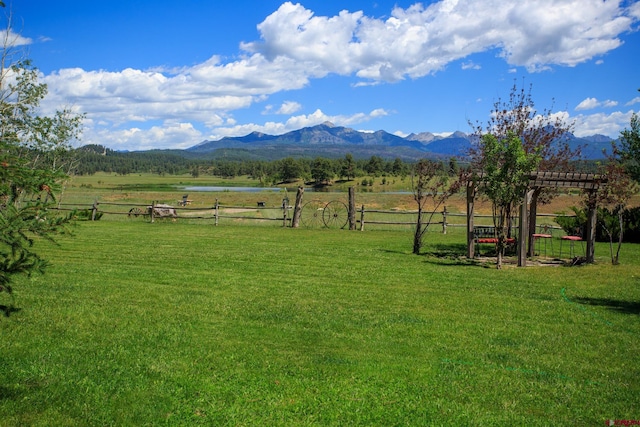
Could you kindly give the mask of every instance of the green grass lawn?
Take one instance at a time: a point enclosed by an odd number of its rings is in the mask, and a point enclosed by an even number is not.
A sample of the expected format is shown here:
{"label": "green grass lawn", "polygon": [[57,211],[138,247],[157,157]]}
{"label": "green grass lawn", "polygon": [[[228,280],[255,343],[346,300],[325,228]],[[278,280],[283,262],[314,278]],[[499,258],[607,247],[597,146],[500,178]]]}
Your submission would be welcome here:
{"label": "green grass lawn", "polygon": [[456,257],[464,252],[464,232],[429,233],[424,256],[411,255],[412,234],[406,231],[373,231],[314,230],[246,225],[213,227],[210,223],[121,221],[81,222],[73,237],[60,238],[58,247],[42,241],[36,244],[52,263],[47,275],[21,279],[15,285],[15,302],[22,310],[0,320],[0,425],[98,425],[528,425],[602,425],[606,419],[640,419],[640,246],[624,245],[619,267],[607,263],[608,246],[596,245],[597,264],[578,267],[508,267],[500,272]]}

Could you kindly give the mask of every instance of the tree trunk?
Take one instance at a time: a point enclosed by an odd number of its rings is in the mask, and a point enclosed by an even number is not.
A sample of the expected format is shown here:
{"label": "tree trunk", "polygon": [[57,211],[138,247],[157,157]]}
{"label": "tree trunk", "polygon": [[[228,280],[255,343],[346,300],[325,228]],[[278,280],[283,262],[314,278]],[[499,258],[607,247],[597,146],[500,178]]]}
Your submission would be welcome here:
{"label": "tree trunk", "polygon": [[413,253],[417,255],[420,253],[422,243],[422,231],[423,227],[422,220],[422,206],[420,203],[418,206],[418,212],[415,233],[414,232]]}
{"label": "tree trunk", "polygon": [[619,263],[619,253],[622,245],[623,239],[624,229],[623,210],[620,206],[618,213],[619,231],[619,233],[618,244],[616,252],[614,265],[618,265]]}

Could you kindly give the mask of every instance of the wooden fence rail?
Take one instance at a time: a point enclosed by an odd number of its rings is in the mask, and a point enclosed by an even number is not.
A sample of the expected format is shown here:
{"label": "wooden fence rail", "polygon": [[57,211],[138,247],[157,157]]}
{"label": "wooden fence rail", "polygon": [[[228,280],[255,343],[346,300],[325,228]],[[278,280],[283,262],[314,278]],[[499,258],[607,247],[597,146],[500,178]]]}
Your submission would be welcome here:
{"label": "wooden fence rail", "polygon": [[[295,211],[299,206],[290,206],[286,197],[280,206],[265,206],[265,202],[258,202],[257,206],[237,205],[222,205],[217,198],[214,205],[198,207],[181,205],[177,206],[163,205],[155,201],[151,203],[135,203],[101,202],[97,200],[92,204],[82,203],[75,204],[59,203],[56,209],[60,211],[74,211],[82,210],[91,212],[90,219],[95,220],[103,215],[116,215],[149,218],[152,223],[157,218],[163,217],[158,209],[169,209],[176,214],[172,218],[195,220],[213,220],[216,227],[221,219],[234,219],[258,221],[281,221],[283,227],[294,226]],[[350,199],[348,217],[349,229],[364,231],[365,225],[396,226],[414,227],[417,221],[418,210],[366,209],[364,205],[356,211],[354,201]],[[448,227],[466,227],[466,221],[454,221],[455,217],[466,218],[466,213],[456,213],[448,212],[446,206],[440,211],[422,211],[423,217],[435,219],[427,225],[432,226],[440,226],[441,232],[446,235]],[[270,215],[264,216],[250,215],[251,212],[261,212],[263,211],[279,211],[282,215]],[[473,218],[482,219],[491,219],[492,215],[481,215],[475,214]],[[558,214],[537,214],[543,218],[556,218]],[[551,229],[562,229],[555,224],[546,226]],[[180,212],[191,212],[200,214],[189,214],[179,215]],[[123,210],[114,210],[107,207],[126,208]],[[350,193],[349,197],[356,197]],[[356,220],[356,213],[360,214]],[[401,220],[405,216],[407,220]]]}

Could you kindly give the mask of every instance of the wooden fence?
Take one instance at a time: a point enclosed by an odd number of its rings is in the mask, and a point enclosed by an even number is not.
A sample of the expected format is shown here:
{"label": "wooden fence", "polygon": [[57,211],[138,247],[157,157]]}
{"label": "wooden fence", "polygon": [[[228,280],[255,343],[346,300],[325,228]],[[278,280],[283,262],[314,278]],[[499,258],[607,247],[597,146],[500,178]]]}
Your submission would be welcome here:
{"label": "wooden fence", "polygon": [[[157,219],[190,220],[210,220],[217,226],[222,219],[280,222],[283,227],[294,226],[295,209],[301,209],[300,215],[306,215],[303,206],[291,206],[286,197],[280,206],[268,206],[263,202],[257,202],[256,206],[236,205],[223,205],[217,198],[212,206],[204,206],[192,207],[185,203],[178,203],[178,206],[170,206],[155,202],[142,204],[134,203],[101,202],[96,200],[93,204],[60,204],[57,209],[61,211],[85,211],[83,217],[89,220],[95,220],[104,215],[125,216],[133,219],[140,218],[153,222]],[[348,218],[345,218],[346,228],[363,231],[367,228],[382,229],[403,227],[412,230],[416,226],[418,210],[397,210],[367,209],[363,204],[357,211],[351,201],[348,205]],[[441,211],[422,211],[423,221],[431,219],[428,225],[446,235],[448,228],[466,228],[466,213],[449,212],[445,206]],[[538,218],[544,218],[545,226],[551,231],[562,229],[555,224],[555,214],[537,214]],[[492,225],[492,215],[474,215],[477,225]],[[512,222],[517,225],[517,219]]]}
{"label": "wooden fence", "polygon": [[[84,217],[93,221],[104,215],[126,216],[132,218],[139,218],[147,219],[151,222],[161,218],[199,220],[213,220],[216,226],[221,218],[263,221],[281,221],[285,227],[290,223],[292,217],[290,213],[293,208],[286,203],[286,198],[281,207],[273,207],[267,206],[262,202],[258,202],[256,207],[223,205],[216,199],[215,204],[211,206],[191,207],[179,203],[178,206],[164,204],[156,202],[142,204],[136,203],[120,203],[96,201],[92,204],[70,204],[60,203],[56,209],[60,211],[85,211]],[[252,212],[267,212],[269,211],[281,212],[280,216],[273,217],[268,215],[248,215]]]}

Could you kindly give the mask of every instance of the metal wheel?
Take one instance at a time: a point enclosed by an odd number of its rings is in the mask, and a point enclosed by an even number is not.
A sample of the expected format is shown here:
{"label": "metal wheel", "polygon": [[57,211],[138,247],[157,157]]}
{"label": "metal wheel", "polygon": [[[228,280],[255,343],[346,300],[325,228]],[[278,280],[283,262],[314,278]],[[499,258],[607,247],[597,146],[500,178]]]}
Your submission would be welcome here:
{"label": "metal wheel", "polygon": [[323,212],[325,207],[325,203],[321,201],[316,200],[312,200],[303,205],[301,212],[301,221],[304,226],[310,228],[317,228],[323,226]]}
{"label": "metal wheel", "polygon": [[128,216],[130,217],[132,216],[137,217],[144,214],[142,210],[143,209],[137,208],[139,207],[135,207],[129,210]]}
{"label": "metal wheel", "polygon": [[348,219],[348,208],[343,202],[334,200],[328,203],[325,207],[323,211],[322,218],[325,225],[330,228],[337,228],[342,229],[347,225]]}

